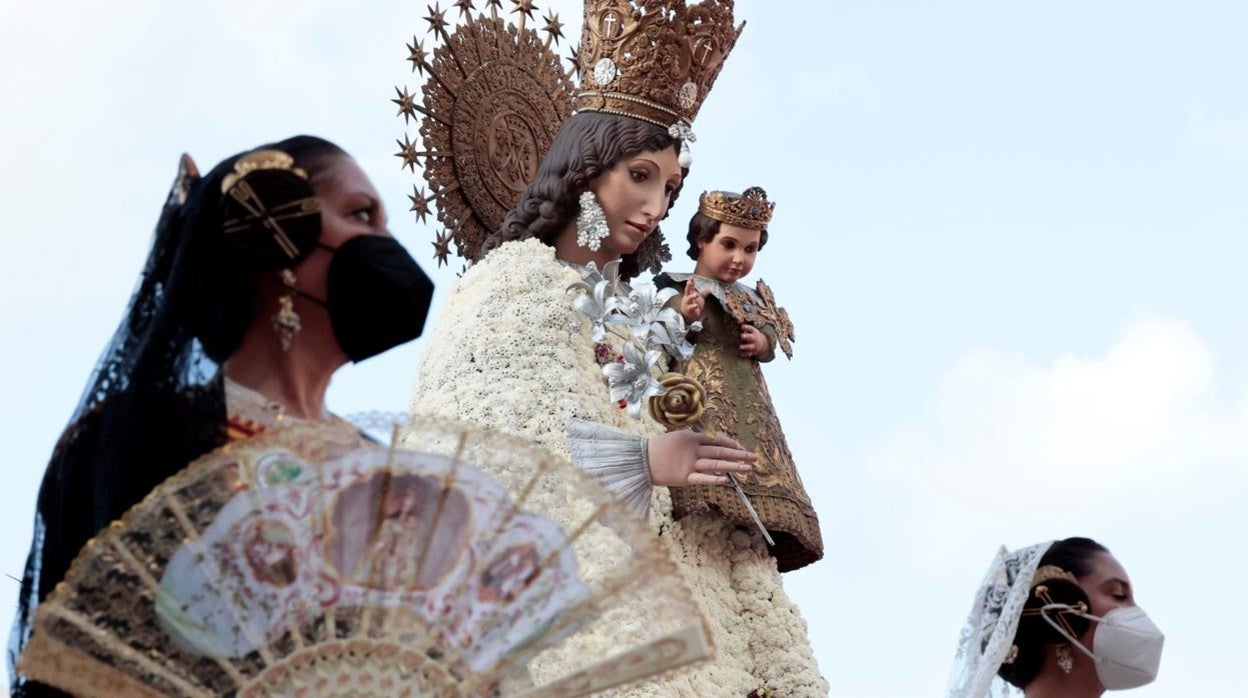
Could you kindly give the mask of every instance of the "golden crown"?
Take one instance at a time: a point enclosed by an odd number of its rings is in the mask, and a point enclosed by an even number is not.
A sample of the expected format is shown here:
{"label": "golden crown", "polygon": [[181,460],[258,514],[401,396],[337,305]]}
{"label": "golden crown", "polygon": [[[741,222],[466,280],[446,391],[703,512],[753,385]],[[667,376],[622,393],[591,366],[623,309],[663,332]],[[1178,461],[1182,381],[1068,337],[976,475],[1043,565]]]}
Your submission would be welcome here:
{"label": "golden crown", "polygon": [[699,203],[699,212],[717,221],[753,230],[761,230],[766,228],[774,213],[775,203],[767,200],[766,192],[760,187],[750,187],[742,194],[720,191],[710,191],[702,193]]}
{"label": "golden crown", "polygon": [[586,0],[584,24],[579,52],[575,56],[582,83],[574,104],[576,110],[623,114],[667,128],[681,123],[687,131],[718,75],[724,61],[745,26],[733,27],[733,0],[708,0],[687,6],[684,0]]}
{"label": "golden crown", "polygon": [[[510,13],[503,10],[503,0],[485,0],[486,13],[473,14],[475,0],[453,0],[462,21],[457,27],[436,2],[425,19],[436,44],[431,57],[417,36],[407,47],[413,71],[431,76],[416,95],[396,85],[394,101],[405,124],[420,119],[420,139],[414,142],[406,131],[396,154],[413,173],[419,164],[433,193],[414,187],[411,209],[422,223],[436,201],[437,216],[446,228],[433,242],[439,264],[446,262],[453,242],[457,253],[469,262],[479,260],[486,237],[498,229],[532,179],[558,132],[574,111],[599,111],[632,117],[658,125],[681,142],[680,165],[690,165],[689,143],[696,140],[690,126],[744,26],[733,28],[733,0],[698,0],[687,7],[686,0],[584,0],[585,20],[579,50],[573,49],[572,68],[566,72],[551,47],[563,37],[563,24],[552,10],[544,19],[544,39],[528,24],[537,8],[533,0],[512,0]],[[579,90],[573,86],[573,71],[581,76]]]}

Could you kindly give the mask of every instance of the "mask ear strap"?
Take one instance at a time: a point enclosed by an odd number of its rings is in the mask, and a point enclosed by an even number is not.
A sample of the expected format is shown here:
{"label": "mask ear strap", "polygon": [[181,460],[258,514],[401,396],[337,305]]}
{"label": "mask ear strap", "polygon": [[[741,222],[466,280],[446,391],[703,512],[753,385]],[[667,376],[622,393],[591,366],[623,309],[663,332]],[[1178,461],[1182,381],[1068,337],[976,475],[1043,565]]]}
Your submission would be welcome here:
{"label": "mask ear strap", "polygon": [[[1036,611],[1024,612],[1025,614],[1032,613],[1038,613],[1048,623],[1072,644],[1091,659],[1097,662],[1097,656],[1078,640],[1070,630],[1068,623],[1059,616],[1060,624],[1048,615],[1050,611],[1063,611],[1071,613],[1099,622],[1103,619],[1087,612],[1086,606],[1081,602],[1074,606],[1062,603],[1049,603]],[[1047,589],[1044,594],[1047,598]]]}
{"label": "mask ear strap", "polygon": [[[1086,613],[1087,607],[1083,602],[1079,602],[1075,607],[1068,604],[1060,604],[1054,601],[1047,584],[1042,584],[1035,585],[1031,593],[1044,602],[1046,608],[1053,608],[1059,606],[1063,606],[1071,612]],[[1057,621],[1061,626],[1063,636],[1075,636],[1076,634],[1066,618],[1063,614],[1058,614]],[[1052,624],[1052,620],[1048,621]]]}
{"label": "mask ear strap", "polygon": [[327,301],[315,297],[297,288],[293,290],[297,295],[323,308],[328,309],[328,305]]}
{"label": "mask ear strap", "polygon": [[289,274],[289,278],[283,277],[282,282],[291,294],[297,295],[323,308],[328,309],[328,304],[326,300],[315,297],[298,288],[294,274],[289,270],[285,270],[282,274]]}
{"label": "mask ear strap", "polygon": [[[298,288],[297,286],[288,284],[288,287],[297,295],[323,308],[328,309],[328,304],[326,300],[315,297]],[[318,240],[315,244],[315,247],[323,249],[333,253],[337,252],[338,248],[327,245]]]}

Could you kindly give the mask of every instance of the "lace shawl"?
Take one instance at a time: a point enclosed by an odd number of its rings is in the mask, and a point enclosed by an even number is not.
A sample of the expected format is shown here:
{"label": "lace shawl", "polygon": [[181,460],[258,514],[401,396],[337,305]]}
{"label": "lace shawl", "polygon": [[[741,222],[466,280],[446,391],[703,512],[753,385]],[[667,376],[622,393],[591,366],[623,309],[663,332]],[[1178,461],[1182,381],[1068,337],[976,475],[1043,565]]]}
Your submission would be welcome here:
{"label": "lace shawl", "polygon": [[[989,696],[999,668],[1007,659],[1017,631],[1023,608],[1030,594],[1031,582],[1041,559],[1053,542],[1049,541],[1010,552],[1004,546],[997,552],[976,594],[972,608],[962,632],[949,686],[949,698],[985,698]],[[1001,681],[1003,696],[1009,688]]]}

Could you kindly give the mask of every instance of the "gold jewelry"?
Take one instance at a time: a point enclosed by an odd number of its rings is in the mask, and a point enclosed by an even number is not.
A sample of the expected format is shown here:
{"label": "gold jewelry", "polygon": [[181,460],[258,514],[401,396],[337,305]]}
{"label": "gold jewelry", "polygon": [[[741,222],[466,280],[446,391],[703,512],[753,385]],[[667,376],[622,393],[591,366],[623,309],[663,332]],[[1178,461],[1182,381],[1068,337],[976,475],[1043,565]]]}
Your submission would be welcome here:
{"label": "gold jewelry", "polygon": [[294,337],[301,329],[300,316],[294,311],[293,304],[294,297],[297,290],[297,280],[292,270],[284,269],[279,272],[279,277],[286,290],[279,298],[279,311],[270,317],[274,329],[278,334],[283,351],[289,351]]}
{"label": "gold jewelry", "polygon": [[743,194],[721,191],[710,191],[702,193],[699,203],[699,213],[721,222],[753,230],[762,230],[766,228],[774,214],[775,202],[768,202],[765,190],[760,187],[749,187]]}
{"label": "gold jewelry", "polygon": [[1055,565],[1046,565],[1038,568],[1032,578],[1031,585],[1033,588],[1052,580],[1059,579],[1067,581],[1078,586],[1078,580],[1073,574]]}
{"label": "gold jewelry", "polygon": [[[1049,589],[1048,582],[1059,580],[1066,581],[1078,585],[1077,578],[1071,573],[1056,566],[1048,565],[1038,568],[1033,577],[1031,594],[1042,601],[1047,606],[1055,603]],[[1066,615],[1072,613],[1077,615],[1086,614],[1088,609],[1083,600],[1069,606],[1069,610],[1059,610],[1054,612],[1056,621],[1070,638],[1077,636]],[[1025,616],[1046,614],[1043,607],[1037,608],[1025,609],[1021,615]]]}
{"label": "gold jewelry", "polygon": [[236,238],[243,247],[276,260],[273,266],[296,262],[311,250],[320,233],[320,207],[308,181],[307,173],[294,165],[294,157],[284,152],[272,149],[255,151],[239,158],[234,165],[234,171],[224,177],[221,184],[223,198],[222,229],[225,234]]}
{"label": "gold jewelry", "polygon": [[234,172],[227,174],[223,179],[221,187],[222,194],[228,194],[233,187],[246,175],[257,170],[282,170],[289,171],[306,180],[308,174],[302,169],[294,166],[294,158],[283,151],[269,149],[255,151],[239,158],[234,165]]}

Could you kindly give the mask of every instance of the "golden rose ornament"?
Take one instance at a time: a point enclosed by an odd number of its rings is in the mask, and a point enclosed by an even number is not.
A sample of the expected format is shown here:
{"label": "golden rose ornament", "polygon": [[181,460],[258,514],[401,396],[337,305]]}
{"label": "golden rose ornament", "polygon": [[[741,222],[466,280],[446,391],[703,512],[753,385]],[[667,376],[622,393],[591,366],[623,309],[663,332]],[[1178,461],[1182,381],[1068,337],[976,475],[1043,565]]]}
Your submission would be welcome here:
{"label": "golden rose ornament", "polygon": [[705,391],[702,385],[696,380],[680,373],[670,372],[662,375],[658,381],[665,390],[664,394],[651,397],[649,403],[649,411],[652,418],[669,429],[681,429],[697,423],[704,411]]}

